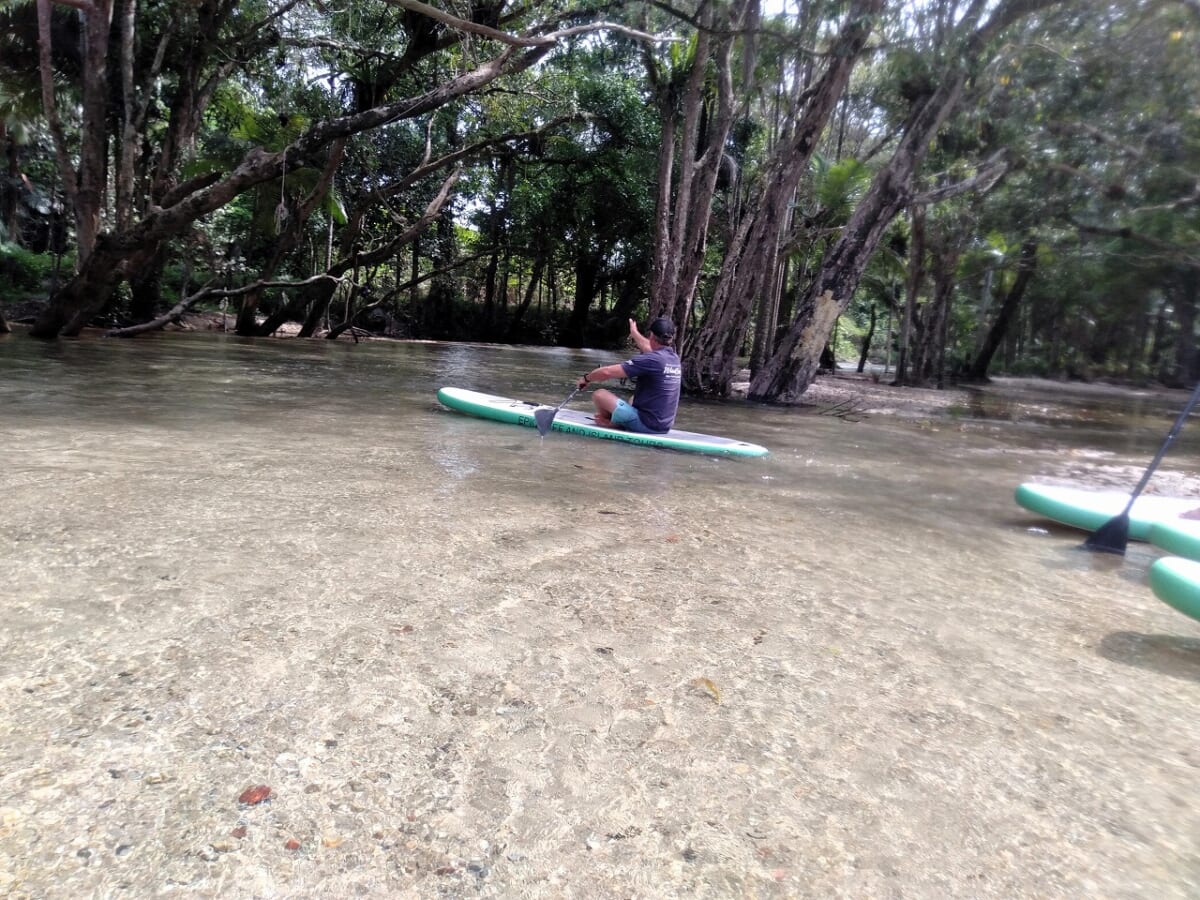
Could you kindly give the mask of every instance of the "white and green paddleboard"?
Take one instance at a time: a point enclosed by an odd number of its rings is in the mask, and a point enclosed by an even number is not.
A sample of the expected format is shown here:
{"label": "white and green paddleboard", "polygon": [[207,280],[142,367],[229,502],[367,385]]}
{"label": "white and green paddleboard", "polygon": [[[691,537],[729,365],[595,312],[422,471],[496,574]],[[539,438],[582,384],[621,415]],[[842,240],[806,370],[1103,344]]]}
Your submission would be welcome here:
{"label": "white and green paddleboard", "polygon": [[1200,621],[1200,562],[1176,557],[1165,557],[1156,561],[1150,568],[1150,581],[1153,592],[1159,599],[1181,612]]}
{"label": "white and green paddleboard", "polygon": [[[673,429],[665,434],[643,434],[596,425],[592,415],[564,408],[556,413],[552,426],[554,431],[634,444],[704,454],[749,457],[767,456],[768,450],[760,445],[722,437]],[[447,407],[474,416],[499,422],[536,428],[535,410],[552,407],[451,387],[443,387],[437,393],[439,401]]]}
{"label": "white and green paddleboard", "polygon": [[1196,521],[1198,515],[1190,515],[1180,519],[1156,522],[1151,525],[1149,532],[1149,542],[1170,554],[1192,560],[1200,560],[1200,521]]}
{"label": "white and green paddleboard", "polygon": [[[1025,483],[1016,488],[1015,500],[1022,507],[1037,514],[1069,526],[1092,532],[1123,512],[1130,499],[1130,492],[1087,489],[1067,486]],[[1200,499],[1141,494],[1135,502],[1130,512],[1128,535],[1132,539],[1142,541],[1152,540],[1152,526],[1183,523],[1200,515]]]}

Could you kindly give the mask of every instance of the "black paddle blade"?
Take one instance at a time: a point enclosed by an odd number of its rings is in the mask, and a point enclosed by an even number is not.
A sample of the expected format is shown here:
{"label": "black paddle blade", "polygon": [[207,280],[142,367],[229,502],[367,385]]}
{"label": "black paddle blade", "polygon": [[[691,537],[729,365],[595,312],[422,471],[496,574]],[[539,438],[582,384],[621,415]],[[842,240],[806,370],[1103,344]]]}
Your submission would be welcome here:
{"label": "black paddle blade", "polygon": [[1124,555],[1127,546],[1129,530],[1129,517],[1125,512],[1107,521],[1085,541],[1083,547],[1089,550]]}
{"label": "black paddle blade", "polygon": [[539,433],[544,438],[550,431],[554,420],[557,414],[578,392],[580,388],[576,387],[561,404],[553,408],[540,408],[534,411],[535,422]]}
{"label": "black paddle blade", "polygon": [[550,432],[554,420],[559,408],[540,408],[534,411],[534,416],[537,429],[540,435],[544,437]]}

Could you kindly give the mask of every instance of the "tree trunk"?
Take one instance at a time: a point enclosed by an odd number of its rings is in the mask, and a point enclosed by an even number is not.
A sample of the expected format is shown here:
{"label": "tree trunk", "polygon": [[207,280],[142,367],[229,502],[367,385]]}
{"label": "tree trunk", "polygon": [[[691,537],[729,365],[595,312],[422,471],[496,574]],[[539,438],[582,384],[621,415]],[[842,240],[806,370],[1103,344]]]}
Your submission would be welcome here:
{"label": "tree trunk", "polygon": [[1163,380],[1164,371],[1162,367],[1168,322],[1167,311],[1170,304],[1170,298],[1164,295],[1155,314],[1149,354],[1148,370],[1151,375],[1161,381]]}
{"label": "tree trunk", "polygon": [[508,198],[511,197],[516,168],[510,157],[502,156],[498,162],[499,168],[496,179],[501,188],[494,194],[488,220],[487,237],[491,250],[484,278],[484,296],[483,313],[484,327],[489,330],[495,321],[497,307],[502,304],[501,294],[507,290],[507,284],[500,284],[500,277],[503,270],[506,279],[507,272],[502,263],[502,257],[505,253]]}
{"label": "tree trunk", "polygon": [[76,336],[104,305],[123,276],[121,267],[126,255],[111,236],[102,234],[85,266],[56,293],[52,301],[41,311],[29,333],[34,338],[54,338],[60,335]]}
{"label": "tree trunk", "polygon": [[[917,170],[922,163],[937,132],[959,103],[969,68],[994,44],[994,40],[1004,28],[1035,10],[1055,4],[1059,0],[1011,0],[993,8],[991,18],[964,40],[960,51],[952,54],[950,66],[940,77],[933,92],[917,102],[904,128],[904,135],[891,159],[877,175],[842,233],[822,261],[821,268],[776,354],[752,381],[749,394],[752,399],[796,402],[815,378],[821,353],[838,315],[848,307],[866,265],[891,221],[909,203]],[[976,17],[988,8],[981,2],[972,5],[962,23],[964,28],[974,27]],[[824,306],[832,301],[837,313],[830,316]]]}
{"label": "tree trunk", "polygon": [[563,339],[566,346],[578,348],[585,345],[587,314],[595,298],[601,269],[601,258],[599,254],[589,251],[581,251],[576,260],[575,271],[575,297]]}
{"label": "tree trunk", "polygon": [[863,373],[868,359],[877,321],[877,306],[873,303],[870,310],[870,318],[868,330],[864,337],[860,354],[857,370],[859,374]]}
{"label": "tree trunk", "polygon": [[856,0],[846,17],[846,23],[829,54],[828,68],[810,91],[805,109],[790,137],[778,146],[757,195],[756,203],[730,243],[706,319],[693,339],[684,344],[684,385],[689,391],[727,395],[737,366],[737,354],[745,338],[753,306],[761,295],[775,286],[775,255],[790,201],[809,166],[811,157],[867,40],[874,18],[882,7],[882,0]]}
{"label": "tree trunk", "polygon": [[1011,322],[1016,314],[1025,291],[1034,274],[1038,247],[1036,239],[1028,236],[1022,243],[1017,269],[1017,275],[1011,288],[1006,295],[999,312],[967,373],[967,378],[974,381],[988,381],[987,373],[994,355],[1001,345],[1008,331]]}
{"label": "tree trunk", "polygon": [[959,251],[955,236],[951,233],[953,226],[944,223],[935,229],[932,250],[934,292],[928,315],[924,318],[922,334],[913,365],[913,380],[917,383],[927,383],[936,376],[937,361],[942,355],[950,309],[955,289]]}
{"label": "tree trunk", "polygon": [[298,315],[304,309],[308,298],[299,292],[294,299],[288,299],[285,292],[284,300],[274,312],[267,316],[257,332],[258,336],[272,336],[285,323]]}
{"label": "tree trunk", "polygon": [[75,218],[79,261],[86,262],[99,233],[106,198],[108,150],[106,121],[109,99],[108,62],[109,35],[113,11],[112,0],[90,0],[90,5],[83,15],[85,27],[83,39],[84,65],[82,76],[83,91],[78,174],[78,189],[75,199]]}
{"label": "tree trunk", "polygon": [[[771,263],[774,274],[774,280],[768,289],[762,293],[758,307],[750,363],[751,375],[759,370],[773,352],[782,295],[786,289],[788,262],[785,254],[781,260],[778,246]],[[784,233],[791,228],[792,211],[790,203],[785,213],[787,218],[782,227]]]}
{"label": "tree trunk", "polygon": [[634,259],[624,268],[622,284],[613,308],[610,319],[613,323],[613,337],[624,338],[628,333],[627,322],[645,291],[647,275],[652,261],[648,255],[643,255]]}
{"label": "tree trunk", "polygon": [[129,285],[131,294],[130,317],[136,322],[148,321],[154,317],[161,301],[162,281],[165,266],[164,251],[161,247],[146,263],[130,276]]}
{"label": "tree trunk", "polygon": [[448,274],[457,255],[457,237],[452,212],[449,208],[439,211],[433,230],[433,243],[431,254],[434,272],[426,299],[426,320],[432,331],[425,336],[453,338],[458,327],[454,320],[456,285]]}
{"label": "tree trunk", "polygon": [[[813,381],[818,370],[821,351],[828,340],[837,317],[849,305],[864,270],[888,226],[909,201],[917,169],[926,156],[931,141],[959,100],[965,76],[959,72],[941,81],[937,89],[918,104],[910,116],[898,148],[887,164],[880,170],[840,236],[823,258],[822,264],[776,354],[752,382],[749,395],[756,400],[795,402]],[[826,308],[831,303],[835,310],[832,316]]]}
{"label": "tree trunk", "polygon": [[[37,337],[54,338],[69,326],[81,328],[107,303],[111,293],[138,255],[152,253],[160,242],[186,232],[196,220],[222,207],[250,188],[277,178],[297,160],[307,160],[320,155],[336,141],[398,121],[414,119],[442,107],[457,98],[477,91],[501,77],[526,70],[546,56],[557,45],[553,42],[516,50],[509,48],[474,69],[441,82],[417,97],[401,99],[358,113],[317,122],[284,149],[273,153],[256,146],[229,172],[212,172],[172,189],[162,199],[161,207],[151,207],[142,219],[130,227],[100,236],[105,250],[87,256],[74,279],[54,294],[30,334]],[[99,142],[104,145],[104,129],[99,129]]]}
{"label": "tree trunk", "polygon": [[906,293],[905,305],[902,314],[895,385],[909,384],[908,356],[912,342],[914,327],[917,323],[917,305],[925,276],[925,208],[920,206],[910,208],[911,238],[909,242],[908,267],[905,289]]}
{"label": "tree trunk", "polygon": [[1200,368],[1197,351],[1195,329],[1198,295],[1200,291],[1200,269],[1180,269],[1176,277],[1175,306],[1178,339],[1175,347],[1174,368],[1169,384],[1175,387],[1192,387],[1200,378]]}
{"label": "tree trunk", "polygon": [[304,301],[309,307],[309,311],[297,337],[308,338],[313,336],[325,315],[334,296],[337,286],[336,282],[330,281],[315,284],[306,288]]}
{"label": "tree trunk", "polygon": [[7,162],[7,177],[0,185],[0,233],[10,242],[20,246],[24,246],[17,215],[18,209],[20,175],[18,147],[14,136],[8,131],[4,122],[0,119],[0,144],[4,145]]}
{"label": "tree trunk", "polygon": [[[316,184],[305,199],[294,209],[289,208],[285,196],[280,199],[280,209],[288,212],[265,264],[259,273],[257,280],[264,282],[272,280],[286,258],[299,245],[308,222],[316,208],[328,195],[335,175],[344,156],[346,140],[341,138],[333,143]],[[257,324],[257,312],[263,296],[262,289],[245,294],[237,319],[236,333],[243,336],[267,336],[274,333],[286,318],[280,318],[279,313],[288,311],[290,305],[285,302],[283,310],[278,310],[261,325]]]}
{"label": "tree trunk", "polygon": [[[683,248],[687,235],[693,232],[695,218],[703,218],[706,232],[709,207],[693,205],[692,197],[699,153],[701,111],[704,103],[708,65],[714,49],[714,6],[708,5],[703,10],[690,69],[680,98],[672,74],[668,72],[665,84],[657,65],[649,58],[647,65],[651,82],[656,89],[663,137],[660,153],[655,216],[655,258],[650,312],[652,317],[665,315],[674,319],[683,262]],[[676,120],[681,107],[683,114],[682,131],[677,131]],[[679,176],[675,178],[675,161],[679,162]],[[727,38],[723,43],[727,47],[731,41]],[[728,74],[727,58],[724,74]]]}
{"label": "tree trunk", "polygon": [[[726,149],[734,115],[733,82],[731,64],[735,38],[742,33],[753,35],[761,16],[759,0],[734,0],[727,4],[702,4],[696,48],[681,98],[672,79],[665,82],[652,60],[647,67],[657,95],[663,138],[659,161],[650,311],[652,317],[666,315],[676,323],[676,346],[682,346],[691,322],[692,303],[703,266],[718,177],[726,161]],[[743,79],[749,92],[758,47],[750,37],[742,44]],[[677,130],[676,116],[683,110],[682,131]],[[673,174],[678,160],[678,178]],[[712,93],[715,84],[715,109]]]}
{"label": "tree trunk", "polygon": [[543,246],[539,246],[535,253],[530,280],[521,302],[514,311],[507,328],[508,339],[513,341],[516,337],[522,320],[539,288],[549,255],[549,250]]}

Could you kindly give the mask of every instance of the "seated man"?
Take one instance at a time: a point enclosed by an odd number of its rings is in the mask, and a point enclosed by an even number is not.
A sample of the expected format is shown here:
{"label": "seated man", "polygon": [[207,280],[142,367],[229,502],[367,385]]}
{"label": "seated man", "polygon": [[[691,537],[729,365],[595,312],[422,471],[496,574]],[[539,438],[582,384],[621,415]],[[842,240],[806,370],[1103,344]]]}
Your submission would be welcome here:
{"label": "seated man", "polygon": [[622,363],[597,368],[582,376],[577,386],[581,389],[592,383],[618,377],[627,377],[637,380],[631,404],[605,389],[596,390],[593,395],[596,424],[606,427],[615,427],[639,433],[661,434],[671,430],[679,403],[682,375],[680,360],[672,345],[676,332],[671,318],[659,317],[650,324],[648,338],[640,333],[634,320],[630,319],[630,336],[641,353]]}

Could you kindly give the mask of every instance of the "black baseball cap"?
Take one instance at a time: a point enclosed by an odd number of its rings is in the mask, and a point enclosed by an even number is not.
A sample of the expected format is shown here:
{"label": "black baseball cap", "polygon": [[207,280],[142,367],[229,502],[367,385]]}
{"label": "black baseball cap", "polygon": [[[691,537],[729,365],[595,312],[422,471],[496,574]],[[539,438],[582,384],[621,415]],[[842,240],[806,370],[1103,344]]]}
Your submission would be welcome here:
{"label": "black baseball cap", "polygon": [[673,339],[675,335],[675,327],[671,318],[667,317],[660,317],[653,320],[649,327],[650,332],[664,344],[669,344]]}

